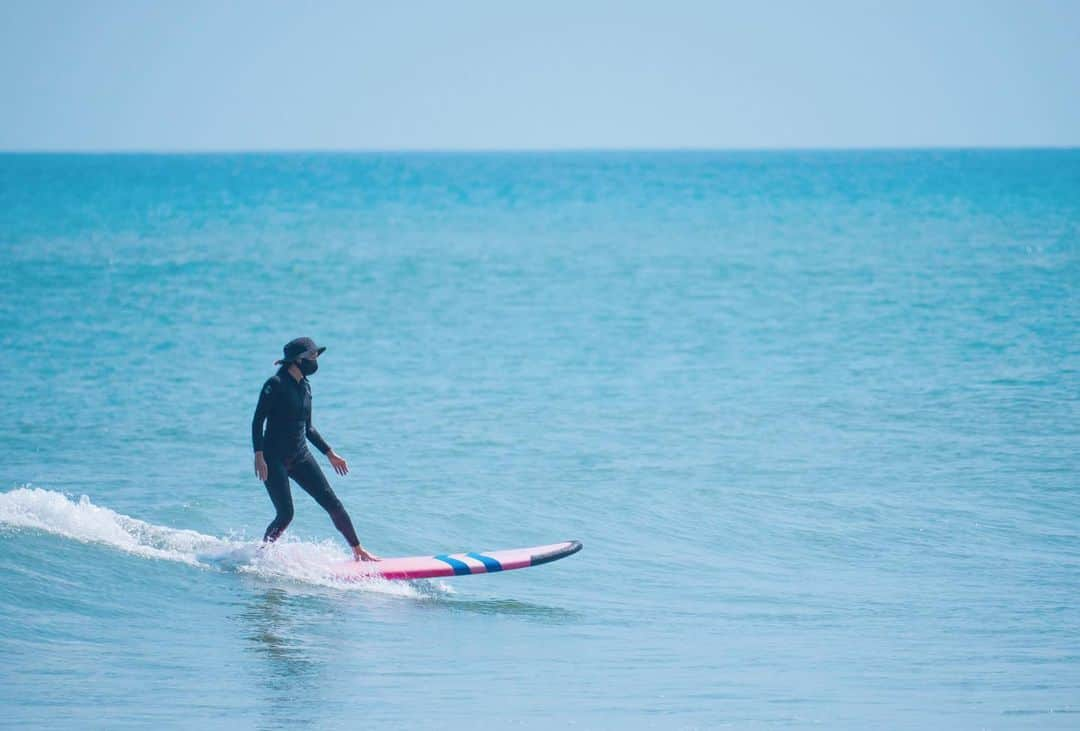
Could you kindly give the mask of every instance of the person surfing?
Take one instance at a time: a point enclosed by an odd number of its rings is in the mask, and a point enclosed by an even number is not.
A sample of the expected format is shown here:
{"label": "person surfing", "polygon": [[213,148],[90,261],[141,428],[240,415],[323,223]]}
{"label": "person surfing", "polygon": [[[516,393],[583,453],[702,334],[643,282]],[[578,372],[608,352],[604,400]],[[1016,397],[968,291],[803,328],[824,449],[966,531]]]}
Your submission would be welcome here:
{"label": "person surfing", "polygon": [[327,348],[317,346],[311,338],[300,337],[284,345],[282,359],[275,362],[281,368],[265,382],[260,393],[252,424],[252,437],[255,473],[264,483],[277,514],[265,531],[263,543],[273,543],[285,530],[293,518],[294,511],[289,479],[291,478],[323,508],[351,547],[356,561],[378,561],[378,557],[368,551],[361,545],[349,516],[307,447],[308,440],[327,457],[337,475],[346,476],[349,471],[346,460],[336,453],[313,426],[311,416],[311,392],[308,378],[318,370],[318,358]]}

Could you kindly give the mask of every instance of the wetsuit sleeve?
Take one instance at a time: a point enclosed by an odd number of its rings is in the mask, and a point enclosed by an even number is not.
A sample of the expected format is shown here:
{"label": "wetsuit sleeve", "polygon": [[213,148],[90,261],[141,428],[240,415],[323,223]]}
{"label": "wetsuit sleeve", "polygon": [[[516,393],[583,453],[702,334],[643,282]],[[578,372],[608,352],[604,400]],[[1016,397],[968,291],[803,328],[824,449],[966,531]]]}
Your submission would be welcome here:
{"label": "wetsuit sleeve", "polygon": [[277,381],[272,377],[264,385],[261,391],[252,422],[252,438],[253,450],[257,452],[263,450],[264,432],[264,424],[269,415],[270,409],[277,396]]}
{"label": "wetsuit sleeve", "polygon": [[306,435],[309,441],[323,454],[326,454],[332,449],[321,436],[312,424],[310,411],[306,420]]}

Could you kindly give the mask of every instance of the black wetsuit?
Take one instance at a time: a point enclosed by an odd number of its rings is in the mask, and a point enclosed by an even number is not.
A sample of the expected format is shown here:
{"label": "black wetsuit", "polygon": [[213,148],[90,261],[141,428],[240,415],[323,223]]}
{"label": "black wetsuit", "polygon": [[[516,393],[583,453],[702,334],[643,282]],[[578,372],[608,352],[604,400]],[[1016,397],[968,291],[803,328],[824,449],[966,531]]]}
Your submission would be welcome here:
{"label": "black wetsuit", "polygon": [[[262,451],[268,468],[266,487],[277,513],[275,518],[266,529],[264,540],[275,541],[292,521],[294,512],[289,482],[290,476],[328,512],[335,526],[353,548],[360,544],[348,514],[330,486],[318,464],[307,448],[306,441],[310,440],[324,455],[330,451],[330,447],[311,424],[311,394],[308,378],[295,379],[284,366],[265,383],[260,394],[252,425],[252,440],[254,451]],[[266,422],[265,436],[262,430]]]}

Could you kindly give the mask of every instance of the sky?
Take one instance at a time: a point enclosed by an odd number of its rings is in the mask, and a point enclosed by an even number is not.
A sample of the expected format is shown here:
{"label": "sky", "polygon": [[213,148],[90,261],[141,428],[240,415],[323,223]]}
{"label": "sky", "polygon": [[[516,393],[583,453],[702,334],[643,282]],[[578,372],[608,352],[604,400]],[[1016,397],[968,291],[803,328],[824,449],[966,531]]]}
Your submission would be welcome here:
{"label": "sky", "polygon": [[1080,0],[966,0],[687,2],[681,0],[541,2],[299,2],[0,0],[0,150],[128,151],[478,149],[991,147],[1080,145]]}

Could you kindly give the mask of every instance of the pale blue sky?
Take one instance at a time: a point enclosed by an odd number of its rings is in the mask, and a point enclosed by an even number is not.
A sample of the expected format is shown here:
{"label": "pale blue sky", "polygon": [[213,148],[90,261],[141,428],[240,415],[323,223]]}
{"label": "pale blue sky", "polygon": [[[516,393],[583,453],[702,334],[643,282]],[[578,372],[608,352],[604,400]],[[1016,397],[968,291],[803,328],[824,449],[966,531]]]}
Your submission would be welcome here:
{"label": "pale blue sky", "polygon": [[0,6],[0,149],[23,150],[726,148],[1080,145],[1080,0],[833,2],[404,2],[75,2],[3,0]]}

